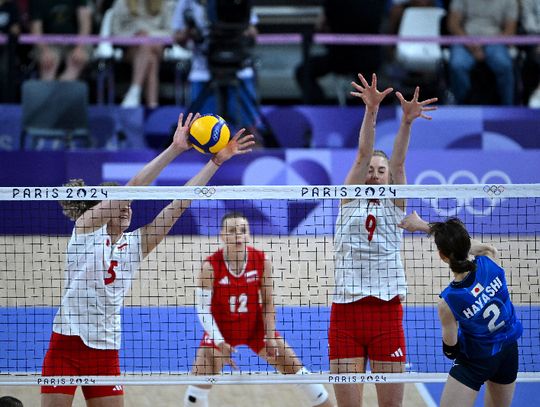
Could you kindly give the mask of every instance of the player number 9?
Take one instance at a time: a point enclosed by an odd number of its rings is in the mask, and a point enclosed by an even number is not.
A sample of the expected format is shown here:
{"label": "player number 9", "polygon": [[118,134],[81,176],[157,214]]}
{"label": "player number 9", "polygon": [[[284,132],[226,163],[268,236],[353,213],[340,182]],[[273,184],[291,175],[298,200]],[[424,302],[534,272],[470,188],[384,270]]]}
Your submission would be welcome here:
{"label": "player number 9", "polygon": [[371,214],[369,214],[366,219],[365,223],[365,227],[368,232],[368,241],[372,241],[373,235],[375,231],[377,222],[375,217]]}

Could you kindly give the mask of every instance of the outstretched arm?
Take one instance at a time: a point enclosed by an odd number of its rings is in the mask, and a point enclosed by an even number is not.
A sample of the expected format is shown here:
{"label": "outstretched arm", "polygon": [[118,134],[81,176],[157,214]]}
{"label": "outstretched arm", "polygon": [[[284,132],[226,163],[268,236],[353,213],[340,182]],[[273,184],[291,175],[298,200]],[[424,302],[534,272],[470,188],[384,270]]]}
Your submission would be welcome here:
{"label": "outstretched arm", "polygon": [[394,90],[392,88],[388,88],[381,92],[377,90],[377,79],[376,74],[372,74],[372,81],[371,86],[361,74],[357,74],[361,84],[354,82],[352,84],[356,91],[351,92],[351,95],[362,99],[366,106],[363,120],[359,134],[358,149],[355,160],[345,180],[345,184],[359,184],[364,182],[369,168],[369,164],[373,153],[375,132],[375,124],[380,104],[385,97]]}
{"label": "outstretched arm", "polygon": [[397,226],[410,232],[421,232],[430,233],[430,227],[429,223],[424,220],[420,217],[416,211],[415,211],[406,216]]}
{"label": "outstretched arm", "polygon": [[[411,232],[421,231],[420,232],[430,233],[430,224],[421,218],[415,211],[405,217],[397,226]],[[471,246],[469,254],[473,256],[489,256],[494,262],[498,262],[498,250],[493,246],[471,238]]]}
{"label": "outstretched arm", "polygon": [[[164,238],[182,214],[189,206],[191,200],[174,200],[161,211],[152,222],[141,228],[142,246],[143,257],[146,257]],[[192,178],[185,184],[186,186],[205,185],[217,171],[220,165],[236,155],[245,154],[252,151],[251,147],[254,143],[253,139],[253,135],[246,135],[242,137],[244,130],[243,128],[233,137],[226,147],[220,151]]]}
{"label": "outstretched arm", "polygon": [[189,130],[192,124],[201,115],[189,113],[184,123],[183,120],[183,113],[181,113],[178,120],[178,124],[174,134],[172,143],[160,154],[150,162],[143,167],[135,176],[130,179],[126,185],[131,186],[143,186],[148,185],[155,180],[162,170],[180,154],[190,149],[191,145],[188,141]]}
{"label": "outstretched arm", "polygon": [[[134,176],[130,179],[126,185],[131,186],[142,186],[150,184],[170,162],[174,160],[177,156],[191,148],[188,139],[190,125],[201,115],[197,114],[193,115],[190,113],[184,122],[183,113],[180,113],[178,121],[178,125],[173,138],[173,142],[160,154],[146,165]],[[101,227],[111,219],[120,216],[120,208],[126,205],[128,201],[117,201],[105,200],[85,212],[76,222],[77,233],[89,233]]]}
{"label": "outstretched arm", "polygon": [[[397,91],[396,96],[400,101],[403,113],[399,129],[395,139],[391,157],[389,161],[389,166],[392,184],[406,184],[405,161],[409,145],[411,128],[413,121],[420,117],[431,121],[431,117],[424,112],[436,110],[437,106],[429,106],[439,99],[433,98],[423,101],[418,101],[420,88],[416,87],[413,98],[409,101],[405,100],[401,93]],[[405,200],[399,199],[394,203],[403,210],[405,207]]]}
{"label": "outstretched arm", "polygon": [[[357,154],[345,180],[345,184],[349,185],[365,183],[364,182],[368,172],[371,158],[373,154],[375,133],[375,125],[380,104],[385,97],[394,90],[392,88],[388,88],[381,92],[377,88],[377,78],[376,74],[372,74],[372,81],[371,86],[359,72],[358,77],[361,83],[351,82],[356,91],[351,91],[351,95],[362,99],[365,104],[365,109],[363,121],[360,129]],[[343,200],[342,204],[348,202],[348,200]]]}

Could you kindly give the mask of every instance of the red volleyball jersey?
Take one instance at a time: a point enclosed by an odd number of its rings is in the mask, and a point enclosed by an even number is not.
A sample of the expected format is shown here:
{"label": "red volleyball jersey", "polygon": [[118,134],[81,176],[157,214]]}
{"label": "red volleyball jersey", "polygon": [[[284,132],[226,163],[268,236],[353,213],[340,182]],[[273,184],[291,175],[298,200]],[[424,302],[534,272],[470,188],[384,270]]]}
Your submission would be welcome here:
{"label": "red volleyball jersey", "polygon": [[260,293],[264,269],[265,253],[252,247],[247,247],[247,260],[243,271],[238,275],[232,274],[229,270],[223,255],[223,248],[207,258],[213,268],[214,274],[213,292],[211,306],[211,312],[226,342],[232,345],[245,344],[256,337],[264,335],[264,326]]}

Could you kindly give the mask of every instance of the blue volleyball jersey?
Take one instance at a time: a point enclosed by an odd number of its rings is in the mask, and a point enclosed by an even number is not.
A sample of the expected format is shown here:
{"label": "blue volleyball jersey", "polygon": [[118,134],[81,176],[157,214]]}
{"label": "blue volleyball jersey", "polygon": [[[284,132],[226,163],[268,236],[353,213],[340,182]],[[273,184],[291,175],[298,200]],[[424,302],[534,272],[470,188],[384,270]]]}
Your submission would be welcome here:
{"label": "blue volleyball jersey", "polygon": [[520,337],[522,333],[522,326],[515,313],[514,307],[510,298],[503,269],[487,256],[478,256],[475,260],[477,267],[476,271],[471,273],[463,280],[459,282],[452,282],[440,295],[447,303],[458,323],[458,340],[461,352],[468,358],[476,359],[489,357],[496,354],[506,346]]}

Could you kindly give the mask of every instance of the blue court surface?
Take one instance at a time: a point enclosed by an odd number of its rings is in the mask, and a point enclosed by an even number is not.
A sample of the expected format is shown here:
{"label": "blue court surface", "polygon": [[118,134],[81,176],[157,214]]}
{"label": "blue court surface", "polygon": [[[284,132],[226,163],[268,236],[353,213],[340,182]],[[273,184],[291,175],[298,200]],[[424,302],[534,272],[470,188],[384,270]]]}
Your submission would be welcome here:
{"label": "blue court surface", "polygon": [[[125,307],[123,311],[123,335],[121,355],[122,372],[138,374],[177,372],[185,372],[189,370],[202,335],[202,331],[194,307]],[[0,374],[20,372],[40,372],[43,358],[47,348],[56,309],[48,307],[0,308]],[[277,325],[282,335],[297,353],[307,367],[314,372],[329,371],[327,333],[330,310],[326,307],[277,307]],[[407,338],[408,371],[446,373],[452,364],[442,354],[439,322],[434,307],[406,306],[404,319]],[[537,352],[540,347],[540,308],[527,306],[517,307],[517,312],[524,326],[524,333],[519,342],[520,350],[520,372],[540,372],[540,357]],[[235,357],[241,372],[258,371],[274,371],[266,363],[255,355],[246,347],[240,346]],[[540,405],[540,383],[518,383],[513,406],[529,406]],[[427,398],[431,397],[431,405],[438,404],[444,383],[425,384]],[[482,406],[482,393],[475,405]]]}

